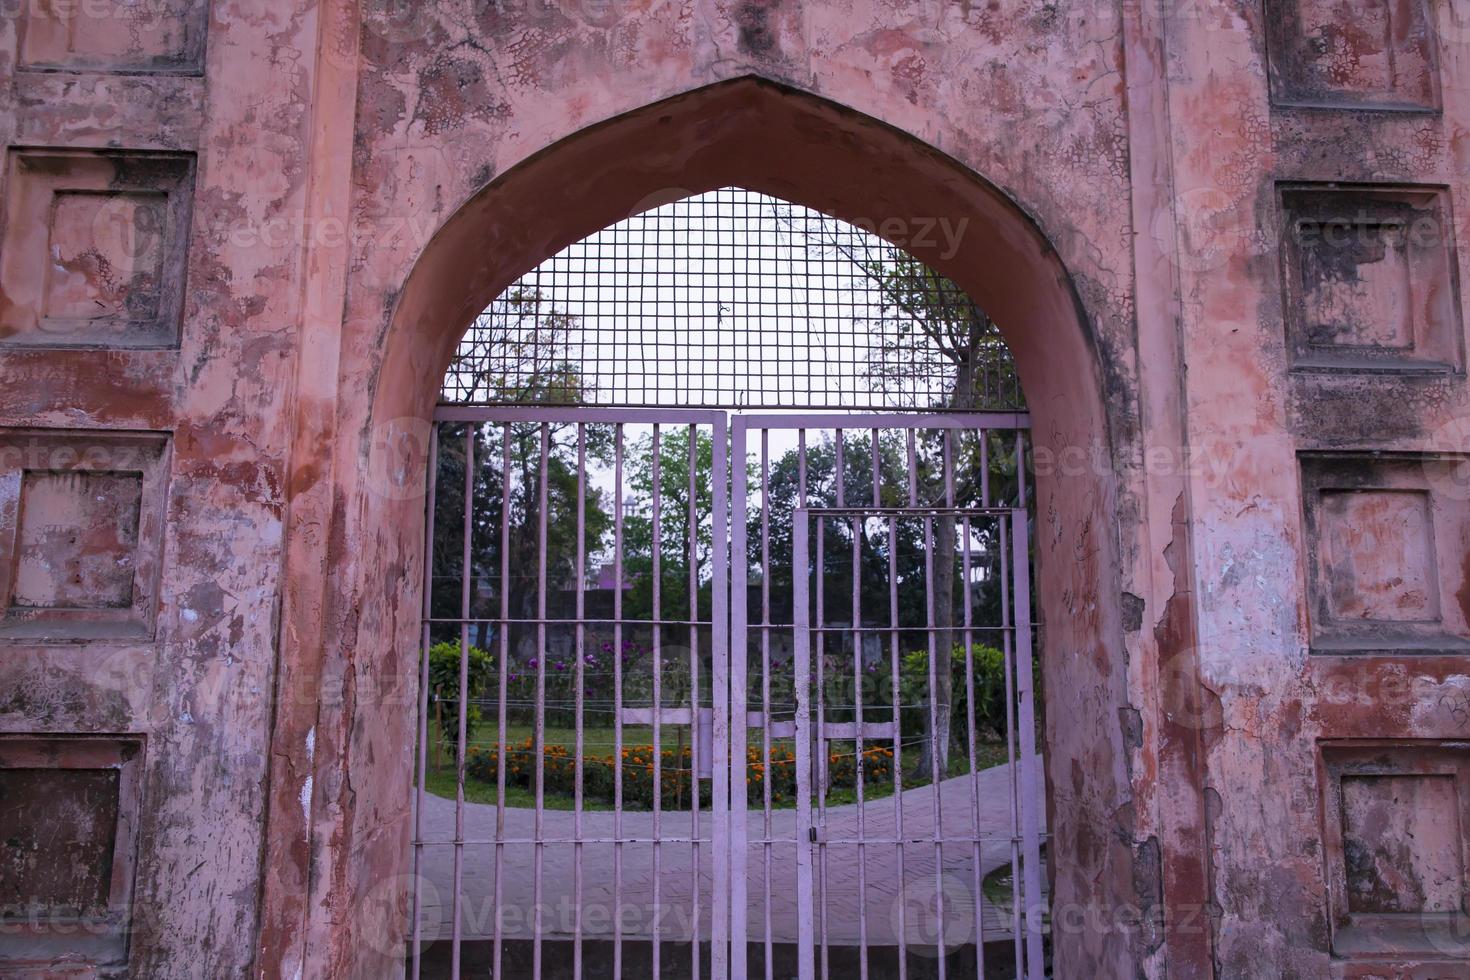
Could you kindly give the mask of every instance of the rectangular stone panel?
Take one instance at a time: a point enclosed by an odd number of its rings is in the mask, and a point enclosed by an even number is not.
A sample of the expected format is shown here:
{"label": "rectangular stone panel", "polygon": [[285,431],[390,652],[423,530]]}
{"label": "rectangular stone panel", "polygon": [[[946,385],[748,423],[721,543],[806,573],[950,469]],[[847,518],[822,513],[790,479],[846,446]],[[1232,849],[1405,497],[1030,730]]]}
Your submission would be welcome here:
{"label": "rectangular stone panel", "polygon": [[1463,370],[1463,344],[1453,222],[1448,200],[1441,190],[1429,188],[1306,185],[1294,184],[1279,187],[1282,228],[1282,291],[1287,343],[1294,367],[1300,370],[1449,372]]}
{"label": "rectangular stone panel", "polygon": [[[1414,344],[1412,317],[1404,314],[1412,309],[1412,283],[1404,227],[1367,221],[1357,224],[1336,224],[1321,230],[1337,234],[1353,245],[1337,250],[1320,241],[1313,241],[1302,253],[1303,300],[1308,342],[1317,345],[1412,351]],[[1311,223],[1297,226],[1298,235],[1306,239]]]}
{"label": "rectangular stone panel", "polygon": [[105,193],[66,191],[55,194],[49,231],[47,279],[42,309],[44,318],[55,321],[83,321],[103,319],[157,320],[163,273],[162,252],[150,239],[164,224],[168,195],[159,193]]}
{"label": "rectangular stone panel", "polygon": [[149,434],[32,432],[0,434],[0,594],[5,599],[0,638],[77,640],[145,638],[152,635],[163,523],[166,444],[162,437]]}
{"label": "rectangular stone panel", "polygon": [[1309,613],[1312,651],[1333,653],[1466,652],[1470,643],[1470,502],[1460,487],[1466,460],[1461,456],[1376,453],[1304,453],[1301,457],[1305,525],[1308,554]]}
{"label": "rectangular stone panel", "polygon": [[190,155],[143,152],[14,150],[10,153],[4,229],[0,244],[0,283],[7,301],[0,309],[0,344],[33,346],[166,347],[177,343],[182,307],[192,204],[194,161]]}
{"label": "rectangular stone panel", "polygon": [[142,473],[28,471],[23,474],[20,501],[20,520],[16,552],[17,566],[11,600],[13,606],[39,608],[128,608],[134,596],[134,559],[137,551],[142,489]]}
{"label": "rectangular stone panel", "polygon": [[26,0],[15,7],[23,13],[19,66],[34,70],[194,73],[201,69],[208,7],[207,0]]}
{"label": "rectangular stone panel", "polygon": [[1461,834],[1457,789],[1452,775],[1344,775],[1341,786],[1344,856],[1349,911],[1358,912],[1453,912],[1458,908],[1462,890]]}
{"label": "rectangular stone panel", "polygon": [[1432,109],[1438,105],[1437,43],[1429,0],[1266,0],[1272,98],[1279,105]]}
{"label": "rectangular stone panel", "polygon": [[83,913],[105,910],[110,892],[118,812],[119,777],[115,770],[0,769],[0,908],[75,909]]}
{"label": "rectangular stone panel", "polygon": [[17,968],[37,972],[21,974],[43,976],[48,964],[101,968],[107,976],[125,963],[136,853],[141,781],[142,740],[134,736],[94,736],[0,735],[0,936],[0,975]]}
{"label": "rectangular stone panel", "polygon": [[1330,614],[1337,619],[1400,622],[1437,622],[1439,618],[1439,586],[1429,494],[1425,491],[1366,490],[1322,490],[1319,541],[1327,583]]}
{"label": "rectangular stone panel", "polygon": [[1348,958],[1411,954],[1439,955],[1453,948],[1456,925],[1470,910],[1470,872],[1467,868],[1467,831],[1470,827],[1470,754],[1461,743],[1337,741],[1322,743],[1321,772],[1324,793],[1322,838],[1326,855],[1334,954]]}

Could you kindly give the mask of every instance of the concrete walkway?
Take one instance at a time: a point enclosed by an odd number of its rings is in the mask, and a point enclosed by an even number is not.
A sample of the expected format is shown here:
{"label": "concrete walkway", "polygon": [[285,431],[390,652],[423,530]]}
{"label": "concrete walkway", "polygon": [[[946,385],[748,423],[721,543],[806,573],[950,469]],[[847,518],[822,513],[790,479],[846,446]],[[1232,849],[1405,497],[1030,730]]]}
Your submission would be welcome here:
{"label": "concrete walkway", "polygon": [[[661,938],[674,942],[708,937],[712,890],[711,813],[702,812],[697,876],[689,812],[663,813],[660,832],[666,841],[655,848],[652,812],[629,812],[622,815],[622,837],[641,841],[622,845],[621,901],[614,901],[615,846],[605,842],[581,844],[582,899],[576,902],[574,884],[576,845],[515,843],[504,846],[502,937],[532,938],[538,928],[531,909],[541,906],[540,933],[548,939],[571,936],[580,906],[583,937],[611,938],[614,914],[621,915],[624,939],[648,938],[657,922]],[[894,844],[896,803],[892,796],[869,803],[828,808],[820,838],[827,841],[855,841],[858,837],[883,843],[830,843],[820,850],[814,881],[830,944],[857,944],[863,910],[868,944],[895,945],[901,920],[906,943],[934,944],[938,937],[941,893],[946,946],[975,940],[975,846],[968,842],[946,843],[942,850],[942,872],[936,879],[935,792],[931,786],[903,793],[903,847]],[[797,940],[795,810],[774,810],[768,835],[759,809],[747,814],[749,849],[747,897],[749,939]],[[985,835],[1009,837],[1011,830],[1010,766],[985,769],[978,777],[978,823],[968,776],[943,781],[939,792],[943,835],[951,838]],[[494,845],[466,844],[463,849],[460,915],[464,940],[493,936]],[[453,847],[442,843],[424,847],[424,936],[448,938],[453,914]],[[424,839],[431,842],[453,841],[455,802],[430,795],[425,800]],[[494,839],[495,806],[466,804],[465,840]],[[534,837],[534,810],[507,808],[505,838],[522,842]],[[581,838],[604,841],[614,836],[614,813],[583,813]],[[574,813],[546,810],[540,837],[562,840],[573,837]],[[1009,840],[990,840],[981,845],[979,878],[1010,860]],[[986,942],[1010,933],[1009,912],[982,904]],[[822,886],[821,853],[825,853],[825,890]],[[538,858],[541,886],[536,888]]]}

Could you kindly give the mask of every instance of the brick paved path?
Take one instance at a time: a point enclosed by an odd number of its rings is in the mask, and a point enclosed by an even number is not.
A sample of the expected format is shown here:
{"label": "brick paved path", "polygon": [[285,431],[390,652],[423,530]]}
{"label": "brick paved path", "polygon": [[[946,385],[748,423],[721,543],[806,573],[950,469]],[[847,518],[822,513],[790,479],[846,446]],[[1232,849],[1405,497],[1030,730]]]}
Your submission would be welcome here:
{"label": "brick paved path", "polygon": [[[923,787],[903,793],[904,838],[900,877],[898,848],[891,843],[867,844],[865,886],[860,893],[858,847],[850,844],[830,844],[826,849],[826,926],[829,943],[840,946],[857,943],[860,906],[866,910],[868,944],[895,944],[901,906],[904,911],[904,932],[909,943],[934,943],[937,932],[935,895],[943,889],[946,944],[974,940],[973,846],[962,842],[943,847],[944,875],[935,883],[934,788]],[[621,908],[624,938],[648,937],[654,921],[653,845],[647,843],[623,844],[622,903],[613,904],[614,846],[590,842],[583,845],[583,936],[611,937],[613,913]],[[688,841],[660,845],[659,914],[662,938],[685,941],[694,934],[693,854]],[[796,940],[794,809],[772,813],[772,844],[769,922],[774,942]],[[541,932],[547,938],[570,936],[574,923],[574,846],[550,843],[541,849]],[[535,848],[528,843],[505,846],[503,937],[528,938],[534,934]],[[488,845],[465,845],[463,866],[462,933],[467,940],[492,936],[494,848]],[[450,935],[453,847],[429,846],[424,857],[425,888],[423,918],[426,937]],[[1010,835],[1010,766],[998,766],[978,774],[979,824],[985,834]],[[753,942],[765,936],[767,918],[762,813],[756,809],[748,814],[750,849],[748,896],[749,935]],[[973,811],[968,776],[941,783],[942,825],[946,836],[969,835]],[[712,877],[709,838],[711,815],[701,813],[698,934],[708,939]],[[454,801],[427,796],[423,835],[428,842],[454,839]],[[891,796],[864,806],[865,839],[893,839],[895,806]],[[848,805],[828,809],[823,839],[850,840],[858,837],[858,806]],[[466,804],[465,839],[494,838],[494,805]],[[614,815],[608,811],[582,814],[583,838],[612,837]],[[566,811],[544,812],[543,837],[572,837],[574,815]],[[533,837],[534,810],[507,809],[506,837]],[[623,814],[623,837],[652,838],[653,813],[632,812]],[[981,877],[1010,859],[1010,843],[990,840],[982,848]],[[983,907],[987,942],[1009,931],[1009,914],[986,903]],[[690,814],[686,811],[662,814],[663,836],[690,837]]]}

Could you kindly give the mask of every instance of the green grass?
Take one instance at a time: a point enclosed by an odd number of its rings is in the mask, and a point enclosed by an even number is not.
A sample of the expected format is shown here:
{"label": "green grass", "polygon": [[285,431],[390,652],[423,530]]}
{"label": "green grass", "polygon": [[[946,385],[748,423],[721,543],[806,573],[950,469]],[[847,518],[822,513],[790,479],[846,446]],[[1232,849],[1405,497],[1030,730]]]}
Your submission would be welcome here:
{"label": "green grass", "polygon": [[[1014,900],[1014,866],[1008,862],[992,870],[983,880],[981,888],[985,901],[1000,910],[1002,914],[1008,916],[1011,912]],[[1041,868],[1046,868],[1046,844],[1040,848]],[[1045,871],[1043,871],[1043,892],[1047,890]]]}
{"label": "green grass", "polygon": [[[450,800],[456,797],[456,778],[450,745],[441,745],[438,730],[431,724],[426,791]],[[584,750],[587,755],[611,755],[614,750],[614,733],[612,728],[584,728]],[[929,777],[912,778],[912,771],[919,760],[920,746],[911,742],[902,746],[903,784],[906,790],[928,785]],[[1008,761],[1004,743],[984,742],[976,745],[976,765],[981,771]],[[465,783],[466,801],[494,805],[497,800],[497,786],[469,775]],[[496,726],[482,724],[467,742],[470,748],[489,749],[499,744]],[[506,791],[506,806],[532,808],[536,805],[533,791],[511,784]],[[648,726],[623,726],[623,746],[652,744],[652,729]],[[549,726],[545,730],[546,744],[575,748],[575,729]],[[856,803],[856,789],[851,787],[830,789],[825,799],[828,807]],[[535,735],[532,725],[507,725],[506,738],[507,745],[523,743]],[[549,810],[573,810],[574,800],[570,794],[546,793],[543,806]],[[886,780],[880,784],[867,784],[864,797],[867,802],[892,796],[892,781]],[[965,751],[951,754],[948,777],[962,776],[969,772],[969,762]],[[672,749],[679,745],[679,728],[670,725],[661,732],[661,746]],[[611,811],[614,807],[604,799],[584,797],[584,811]],[[853,743],[832,742],[832,751],[852,753]],[[756,748],[761,745],[760,731],[755,729],[748,743]],[[788,799],[774,805],[776,809],[794,808],[795,802]],[[790,739],[773,740],[772,747],[789,747]],[[684,729],[684,744],[688,746],[688,731]]]}
{"label": "green grass", "polygon": [[[427,775],[426,788],[428,792],[446,799],[455,799],[457,790],[456,775],[452,767],[436,771],[431,769]],[[483,781],[473,777],[467,777],[465,784],[465,799],[469,802],[494,805],[497,801],[497,787],[492,783]],[[531,809],[535,807],[535,794],[521,786],[507,785],[506,807]],[[574,799],[571,795],[547,793],[544,800],[544,809],[571,811],[574,807]],[[612,805],[591,797],[584,799],[583,811],[613,811]]]}

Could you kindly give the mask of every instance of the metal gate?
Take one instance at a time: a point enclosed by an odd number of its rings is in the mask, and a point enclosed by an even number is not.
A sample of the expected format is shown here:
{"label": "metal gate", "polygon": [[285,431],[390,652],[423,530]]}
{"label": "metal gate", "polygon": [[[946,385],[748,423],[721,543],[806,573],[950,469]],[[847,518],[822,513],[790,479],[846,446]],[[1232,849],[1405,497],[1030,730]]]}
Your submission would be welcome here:
{"label": "metal gate", "polygon": [[733,416],[701,410],[443,406],[437,412],[431,465],[417,755],[409,975],[742,976],[1045,976],[1043,812],[1036,732],[1023,413]]}

